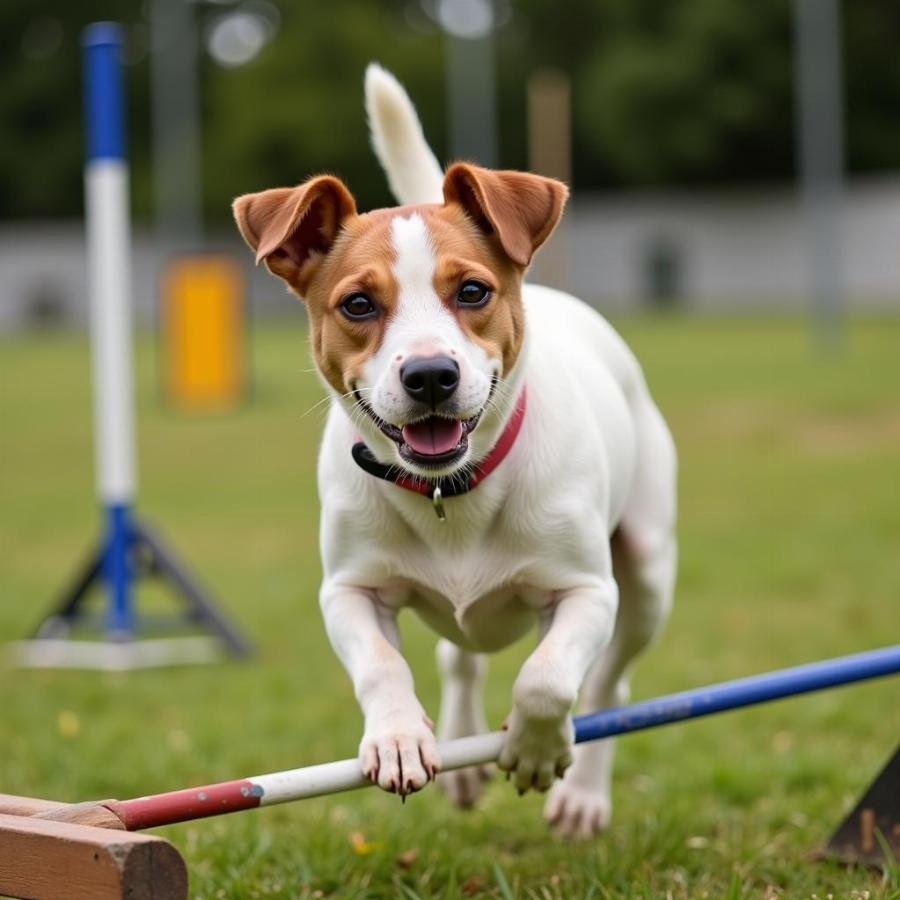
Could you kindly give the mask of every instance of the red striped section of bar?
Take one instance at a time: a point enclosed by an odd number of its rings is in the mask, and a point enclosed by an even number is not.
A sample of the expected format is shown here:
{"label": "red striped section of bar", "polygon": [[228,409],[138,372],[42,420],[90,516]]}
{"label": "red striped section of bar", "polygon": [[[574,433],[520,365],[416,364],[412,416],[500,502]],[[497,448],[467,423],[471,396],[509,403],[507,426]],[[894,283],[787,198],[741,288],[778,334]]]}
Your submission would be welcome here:
{"label": "red striped section of bar", "polygon": [[259,807],[264,790],[247,779],[227,782],[165,793],[123,801],[110,801],[104,804],[119,817],[128,831],[133,831]]}

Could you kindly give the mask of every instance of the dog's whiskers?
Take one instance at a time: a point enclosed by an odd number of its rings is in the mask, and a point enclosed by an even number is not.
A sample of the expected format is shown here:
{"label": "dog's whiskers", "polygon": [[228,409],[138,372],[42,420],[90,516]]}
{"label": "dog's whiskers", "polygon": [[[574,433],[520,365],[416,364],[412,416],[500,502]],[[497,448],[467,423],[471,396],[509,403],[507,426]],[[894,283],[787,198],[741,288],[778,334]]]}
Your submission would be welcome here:
{"label": "dog's whiskers", "polygon": [[317,401],[304,412],[300,415],[302,419],[319,409],[326,404],[330,403],[332,399],[332,395],[326,395],[326,396]]}

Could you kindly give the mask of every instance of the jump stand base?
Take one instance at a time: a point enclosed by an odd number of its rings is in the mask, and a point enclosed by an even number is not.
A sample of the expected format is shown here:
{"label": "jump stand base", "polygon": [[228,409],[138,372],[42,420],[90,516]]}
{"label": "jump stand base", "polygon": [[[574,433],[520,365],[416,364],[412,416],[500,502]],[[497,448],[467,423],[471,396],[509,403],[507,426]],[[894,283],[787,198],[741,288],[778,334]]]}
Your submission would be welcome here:
{"label": "jump stand base", "polygon": [[[127,547],[130,570],[135,578],[156,577],[168,583],[183,606],[180,615],[164,620],[146,620],[146,625],[181,630],[202,630],[205,634],[171,638],[134,640],[132,634],[108,635],[105,641],[70,640],[70,634],[77,630],[97,633],[104,623],[84,610],[86,597],[95,585],[102,586],[106,547],[102,539],[88,558],[85,565],[58,601],[54,610],[37,627],[31,639],[13,644],[11,648],[12,662],[26,667],[119,670],[213,662],[225,655],[244,657],[252,652],[249,643],[225,616],[161,537],[135,516],[130,520]],[[137,617],[133,623],[136,631],[145,621]]]}
{"label": "jump stand base", "polygon": [[53,802],[0,795],[0,895],[33,900],[188,900],[188,877],[184,861],[174,846],[162,838],[107,828],[49,820],[41,817],[67,805]]}
{"label": "jump stand base", "polygon": [[155,667],[209,663],[221,660],[224,655],[219,641],[208,636],[160,639],[147,639],[117,642],[57,639],[37,639],[12,643],[6,648],[12,665],[27,668],[64,668],[109,671],[125,671]]}

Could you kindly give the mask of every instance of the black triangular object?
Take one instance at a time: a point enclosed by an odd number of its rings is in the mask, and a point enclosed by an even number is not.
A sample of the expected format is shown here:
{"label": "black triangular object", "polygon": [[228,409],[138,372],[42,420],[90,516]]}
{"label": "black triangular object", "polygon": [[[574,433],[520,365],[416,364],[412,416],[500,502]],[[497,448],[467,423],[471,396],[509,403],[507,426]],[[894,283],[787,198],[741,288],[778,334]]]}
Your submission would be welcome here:
{"label": "black triangular object", "polygon": [[900,859],[900,745],[851,812],[833,834],[820,855],[849,864],[858,863],[880,866],[892,861],[887,856],[881,842],[889,848],[895,862]]}

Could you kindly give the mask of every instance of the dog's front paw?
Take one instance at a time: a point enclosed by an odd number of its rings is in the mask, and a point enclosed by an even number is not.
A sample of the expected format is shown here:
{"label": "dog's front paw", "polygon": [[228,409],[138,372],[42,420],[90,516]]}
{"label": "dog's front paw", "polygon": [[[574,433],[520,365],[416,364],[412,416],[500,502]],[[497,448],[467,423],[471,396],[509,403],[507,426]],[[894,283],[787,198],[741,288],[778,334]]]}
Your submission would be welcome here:
{"label": "dog's front paw", "polygon": [[486,765],[468,767],[440,774],[436,782],[438,786],[456,806],[465,809],[470,809],[475,805],[483,790],[484,784],[491,778],[491,767]]}
{"label": "dog's front paw", "polygon": [[544,792],[550,787],[555,779],[561,777],[573,760],[574,727],[569,716],[542,718],[524,715],[514,707],[506,722],[506,739],[498,761],[498,766],[510,774],[519,792],[523,793],[531,787]]}
{"label": "dog's front paw", "polygon": [[364,774],[385,791],[405,796],[421,789],[429,780],[433,780],[440,767],[440,760],[430,721],[423,715],[405,715],[391,714],[368,723],[359,750],[359,761]]}
{"label": "dog's front paw", "polygon": [[592,789],[569,782],[568,778],[554,785],[547,800],[544,811],[544,818],[561,835],[569,838],[588,839],[605,829],[611,818],[611,803],[608,791]]}

